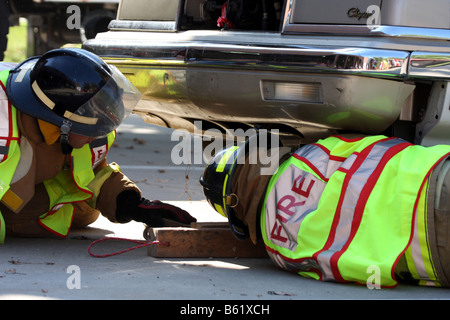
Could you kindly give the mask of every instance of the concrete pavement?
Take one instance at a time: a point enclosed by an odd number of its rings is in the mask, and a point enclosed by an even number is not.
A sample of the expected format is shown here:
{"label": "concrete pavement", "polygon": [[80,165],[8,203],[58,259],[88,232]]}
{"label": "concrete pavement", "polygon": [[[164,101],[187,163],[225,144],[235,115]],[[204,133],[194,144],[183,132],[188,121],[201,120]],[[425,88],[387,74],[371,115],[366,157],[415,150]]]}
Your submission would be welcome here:
{"label": "concrete pavement", "polygon": [[[330,299],[450,299],[450,290],[401,285],[394,289],[369,290],[366,286],[347,285],[319,282],[279,270],[269,259],[162,259],[149,257],[145,248],[106,258],[93,258],[88,253],[88,248],[92,241],[106,236],[133,239],[142,239],[143,225],[135,222],[124,225],[113,224],[101,217],[89,228],[82,230],[73,230],[66,240],[7,238],[5,245],[0,247],[0,299],[108,299],[185,300],[195,301],[204,300],[249,300],[253,303],[263,302],[268,305],[273,300]],[[170,160],[170,150],[177,142],[170,141],[170,130],[149,126],[133,115],[120,127],[116,147],[111,149],[109,160],[118,162],[126,173],[137,182],[147,197],[173,203],[187,210],[201,221],[224,221],[223,217],[214,212],[204,200],[198,181],[203,166],[173,167]],[[109,253],[129,247],[134,244],[122,241],[107,241],[93,247],[94,253]],[[176,314],[183,313],[182,307],[178,304],[170,312]]]}

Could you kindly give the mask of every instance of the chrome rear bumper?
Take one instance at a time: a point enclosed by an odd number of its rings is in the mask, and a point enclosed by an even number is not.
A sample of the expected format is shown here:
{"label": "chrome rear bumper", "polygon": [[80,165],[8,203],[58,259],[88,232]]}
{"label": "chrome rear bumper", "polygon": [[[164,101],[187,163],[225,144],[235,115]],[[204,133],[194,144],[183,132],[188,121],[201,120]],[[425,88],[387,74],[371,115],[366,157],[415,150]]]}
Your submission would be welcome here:
{"label": "chrome rear bumper", "polygon": [[[212,38],[195,38],[172,33],[153,33],[147,38],[148,32],[126,32],[119,38],[122,32],[112,32],[117,35],[117,39],[106,37],[87,41],[83,46],[87,49],[109,59],[115,63],[125,63],[131,65],[173,65],[191,67],[236,68],[249,70],[262,69],[269,71],[311,72],[339,74],[352,74],[390,79],[395,78],[404,80],[408,79],[427,78],[431,80],[450,80],[450,52],[436,52],[366,48],[355,46],[293,45],[288,42],[281,43],[276,39],[270,43],[270,34],[257,34],[263,42],[243,42],[247,45],[238,44],[243,41],[238,38],[230,39],[231,34],[215,35],[216,39]],[[224,40],[217,44],[217,39]],[[127,39],[127,33],[132,37]]]}
{"label": "chrome rear bumper", "polygon": [[[414,86],[406,82],[417,80],[444,81],[450,80],[450,53],[366,48],[356,46],[294,45],[287,43],[274,45],[276,41],[261,43],[271,35],[261,34],[257,43],[244,41],[242,46],[230,33],[224,36],[225,41],[218,43],[208,39],[203,41],[172,33],[153,33],[158,38],[147,42],[148,32],[125,32],[120,39],[107,38],[87,41],[83,46],[119,67],[143,93],[143,99],[136,111],[150,113],[157,116],[170,127],[179,127],[172,119],[184,119],[247,123],[251,125],[258,123],[281,123],[294,127],[303,133],[307,131],[336,129],[351,130],[372,134],[382,132],[398,119],[406,99],[414,91]],[[280,83],[282,88],[304,84],[315,87],[315,99],[270,99],[266,92]],[[125,37],[134,33],[135,39]]]}

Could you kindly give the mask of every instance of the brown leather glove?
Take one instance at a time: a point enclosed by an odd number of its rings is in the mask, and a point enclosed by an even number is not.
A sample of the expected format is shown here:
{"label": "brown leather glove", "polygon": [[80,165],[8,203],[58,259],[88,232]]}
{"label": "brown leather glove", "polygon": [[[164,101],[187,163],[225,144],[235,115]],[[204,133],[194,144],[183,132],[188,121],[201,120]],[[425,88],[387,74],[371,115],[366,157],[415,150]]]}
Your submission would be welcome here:
{"label": "brown leather glove", "polygon": [[157,200],[151,201],[141,197],[137,192],[128,190],[119,194],[117,198],[117,203],[116,220],[121,223],[125,223],[132,220],[145,223],[147,225],[153,227],[188,226],[189,226],[191,222],[195,222],[197,220],[183,209]]}

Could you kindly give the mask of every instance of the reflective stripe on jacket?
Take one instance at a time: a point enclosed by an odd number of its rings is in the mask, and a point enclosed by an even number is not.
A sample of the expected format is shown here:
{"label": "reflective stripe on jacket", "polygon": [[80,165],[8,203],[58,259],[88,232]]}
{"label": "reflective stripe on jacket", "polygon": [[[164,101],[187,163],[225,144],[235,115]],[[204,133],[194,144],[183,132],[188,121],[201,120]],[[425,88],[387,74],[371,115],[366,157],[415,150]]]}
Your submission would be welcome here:
{"label": "reflective stripe on jacket", "polygon": [[409,247],[414,238],[414,222],[418,212],[423,215],[424,207],[418,204],[431,171],[450,151],[450,146],[439,146],[428,148],[412,145],[400,139],[381,136],[373,136],[364,138],[348,140],[341,137],[331,137],[301,148],[282,164],[269,183],[261,215],[261,230],[269,255],[280,267],[312,278],[329,281],[366,283],[370,275],[368,270],[374,267],[379,271],[381,286],[390,287],[397,285],[394,274],[395,267],[399,259]]}
{"label": "reflective stripe on jacket", "polygon": [[[6,89],[4,85],[8,76],[8,72],[0,72],[0,199],[4,200],[5,196],[9,190],[9,186],[19,161],[20,156],[19,135],[19,131],[17,125],[17,113],[15,108],[10,103],[6,94]],[[5,223],[0,211],[0,244],[4,242],[5,234]]]}

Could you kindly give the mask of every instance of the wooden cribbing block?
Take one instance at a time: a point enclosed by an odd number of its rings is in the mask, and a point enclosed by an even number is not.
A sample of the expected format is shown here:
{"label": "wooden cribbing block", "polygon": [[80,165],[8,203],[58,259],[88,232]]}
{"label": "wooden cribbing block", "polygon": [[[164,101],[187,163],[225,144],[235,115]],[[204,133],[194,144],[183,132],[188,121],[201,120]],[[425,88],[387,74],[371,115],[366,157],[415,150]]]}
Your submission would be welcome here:
{"label": "wooden cribbing block", "polygon": [[145,237],[150,241],[158,240],[162,242],[168,242],[170,246],[156,245],[148,246],[147,252],[149,256],[161,258],[207,258],[211,257],[218,258],[267,258],[268,256],[262,241],[255,245],[248,239],[244,241],[237,240],[233,235],[228,224],[229,223],[195,223],[188,227],[177,227],[147,228]]}

